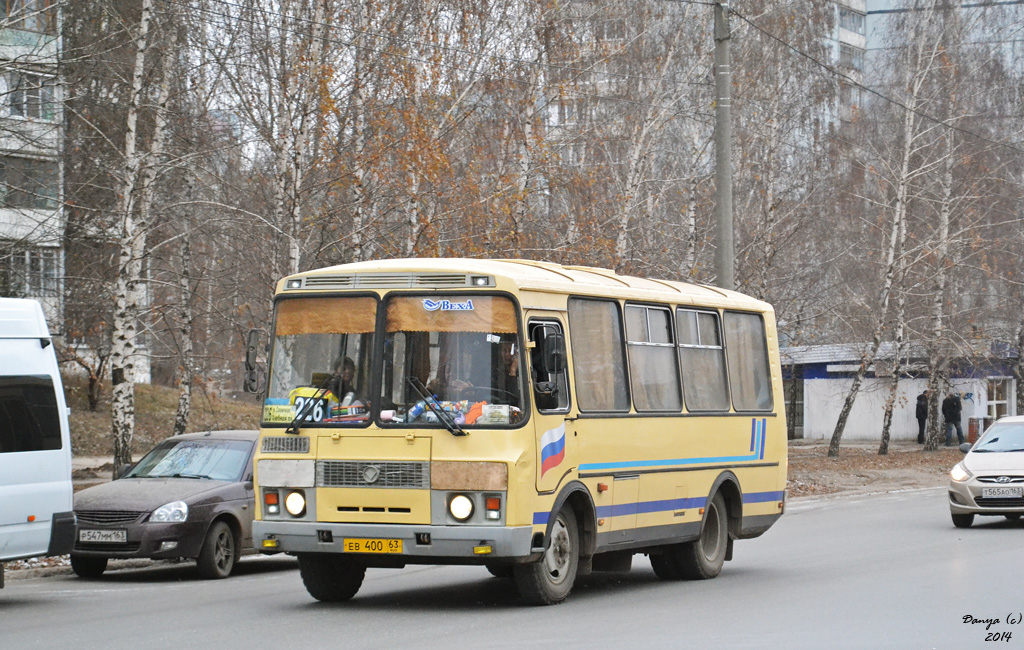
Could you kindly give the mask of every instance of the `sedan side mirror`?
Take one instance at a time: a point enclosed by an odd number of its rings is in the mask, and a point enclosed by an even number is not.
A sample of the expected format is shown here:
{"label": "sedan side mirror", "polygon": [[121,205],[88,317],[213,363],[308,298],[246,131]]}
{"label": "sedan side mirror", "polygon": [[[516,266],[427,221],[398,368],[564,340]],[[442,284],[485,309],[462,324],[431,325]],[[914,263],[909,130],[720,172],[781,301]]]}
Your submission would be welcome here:
{"label": "sedan side mirror", "polygon": [[113,477],[113,481],[121,478],[131,470],[134,465],[131,463],[125,463],[116,468]]}
{"label": "sedan side mirror", "polygon": [[961,444],[960,443],[959,448],[962,453],[966,454],[970,451],[972,447],[972,443],[966,442],[965,442]]}

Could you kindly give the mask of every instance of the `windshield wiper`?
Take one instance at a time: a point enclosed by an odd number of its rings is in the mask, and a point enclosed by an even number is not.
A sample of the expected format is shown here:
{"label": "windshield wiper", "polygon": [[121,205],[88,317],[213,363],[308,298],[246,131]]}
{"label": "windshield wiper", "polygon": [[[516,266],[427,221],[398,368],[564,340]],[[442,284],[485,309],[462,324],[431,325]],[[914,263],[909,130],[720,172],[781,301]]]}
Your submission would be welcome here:
{"label": "windshield wiper", "polygon": [[441,408],[420,380],[414,376],[410,376],[407,381],[420,396],[425,404],[452,435],[459,436],[464,436],[469,434],[459,426],[452,415]]}
{"label": "windshield wiper", "polygon": [[316,391],[313,396],[308,398],[289,426],[285,430],[285,434],[298,435],[298,424],[307,417],[315,404],[326,392],[328,387],[334,375],[328,372],[328,376]]}

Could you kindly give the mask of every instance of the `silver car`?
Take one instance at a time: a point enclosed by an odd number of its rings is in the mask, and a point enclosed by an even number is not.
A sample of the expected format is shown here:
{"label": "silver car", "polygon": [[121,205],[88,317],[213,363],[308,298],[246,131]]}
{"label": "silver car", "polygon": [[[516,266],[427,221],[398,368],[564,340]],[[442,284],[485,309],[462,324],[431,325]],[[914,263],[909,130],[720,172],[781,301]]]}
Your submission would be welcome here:
{"label": "silver car", "polygon": [[966,454],[965,458],[954,466],[950,473],[949,498],[952,521],[956,527],[965,528],[972,526],[975,515],[990,516],[1002,516],[1008,519],[1019,519],[1024,512],[1024,416],[1003,417],[994,423],[978,440],[972,447],[968,442],[959,447]]}

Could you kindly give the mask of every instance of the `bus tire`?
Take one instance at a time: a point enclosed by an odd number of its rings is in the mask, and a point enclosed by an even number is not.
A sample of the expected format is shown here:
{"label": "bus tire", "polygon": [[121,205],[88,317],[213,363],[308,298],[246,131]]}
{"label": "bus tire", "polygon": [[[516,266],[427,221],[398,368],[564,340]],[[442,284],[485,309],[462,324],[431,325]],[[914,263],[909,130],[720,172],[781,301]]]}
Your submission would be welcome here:
{"label": "bus tire", "polygon": [[346,557],[327,554],[298,554],[300,574],[304,585],[311,596],[322,602],[339,602],[349,600],[358,592],[364,578],[366,569],[365,565],[353,561]]}
{"label": "bus tire", "polygon": [[684,579],[708,579],[716,577],[723,567],[728,546],[728,512],[724,497],[719,492],[708,502],[699,538],[681,545],[678,554],[678,567]]}
{"label": "bus tire", "polygon": [[104,572],[107,567],[108,562],[108,558],[102,557],[89,557],[71,554],[70,561],[74,573],[78,576],[84,578],[99,578]]}
{"label": "bus tire", "polygon": [[541,605],[552,605],[560,603],[568,596],[574,584],[578,568],[580,547],[578,525],[572,510],[565,506],[556,515],[550,529],[547,546],[539,562],[514,566],[513,574],[519,591],[524,600],[530,604]]}
{"label": "bus tire", "polygon": [[659,579],[667,581],[674,581],[683,579],[683,575],[675,559],[675,547],[666,550],[662,553],[652,553],[649,557],[654,572]]}

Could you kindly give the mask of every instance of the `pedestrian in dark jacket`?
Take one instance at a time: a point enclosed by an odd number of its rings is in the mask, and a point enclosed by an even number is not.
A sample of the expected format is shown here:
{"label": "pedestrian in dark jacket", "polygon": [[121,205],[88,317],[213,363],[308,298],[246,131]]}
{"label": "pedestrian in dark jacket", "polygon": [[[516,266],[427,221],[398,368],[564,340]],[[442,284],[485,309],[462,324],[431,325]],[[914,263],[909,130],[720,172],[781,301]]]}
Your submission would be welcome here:
{"label": "pedestrian in dark jacket", "polygon": [[918,422],[919,429],[917,441],[918,444],[923,444],[925,440],[925,436],[926,422],[928,414],[928,391],[924,391],[917,397],[916,410],[916,418]]}
{"label": "pedestrian in dark jacket", "polygon": [[964,438],[961,423],[962,405],[958,394],[951,391],[943,401],[941,409],[945,421],[946,441],[946,446],[952,446],[952,431],[955,427],[959,444],[964,444]]}

